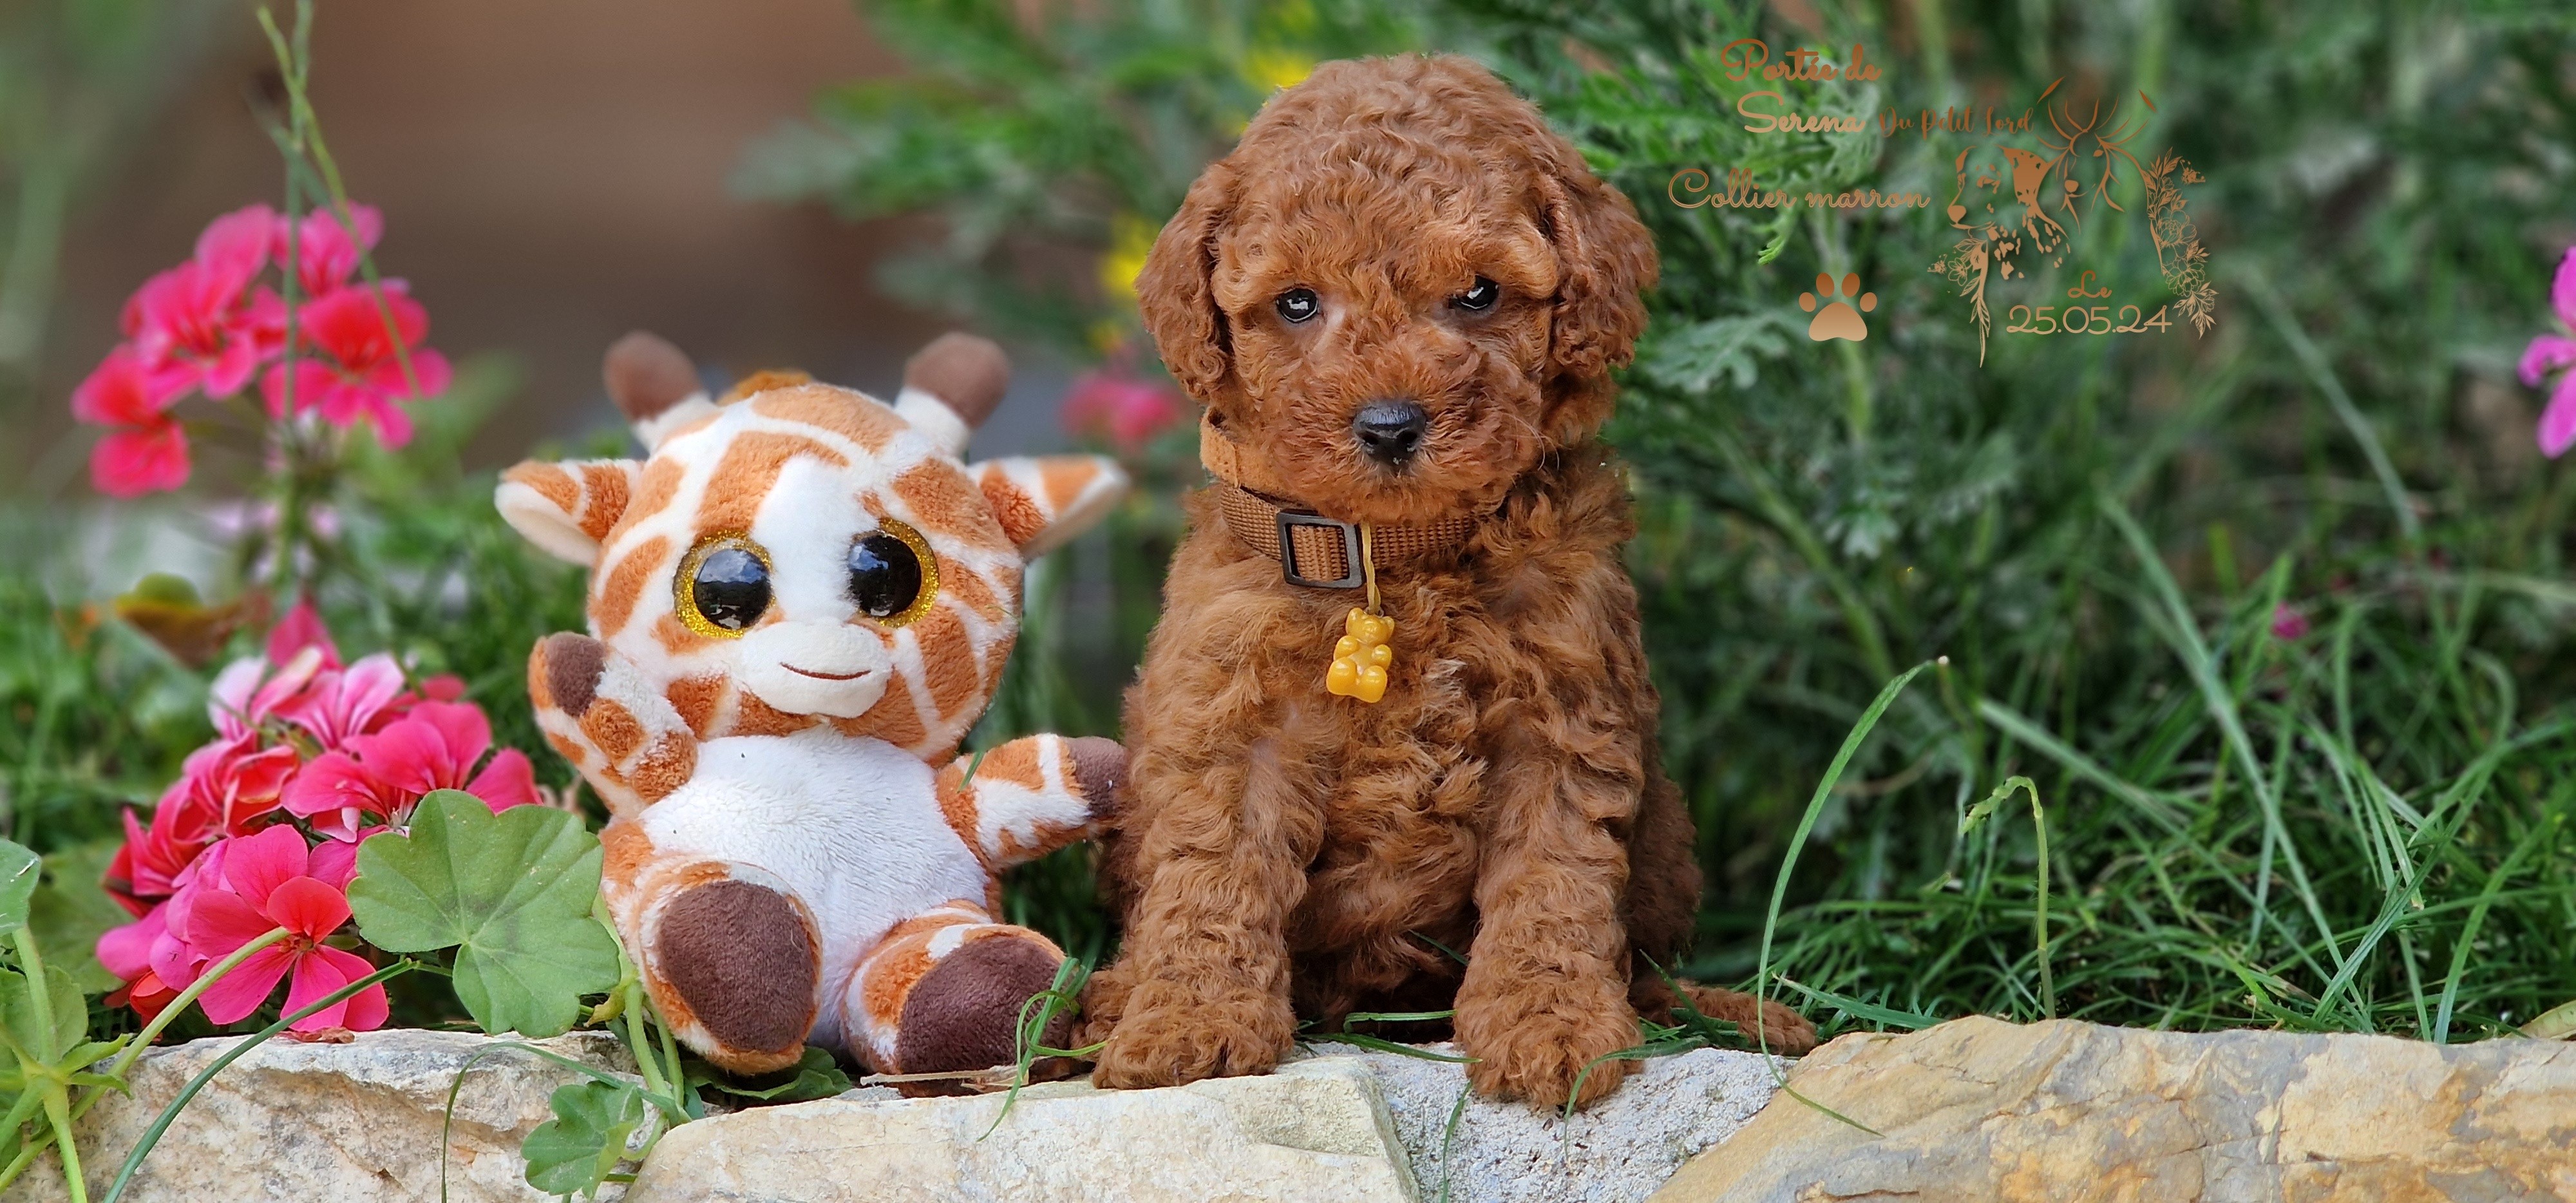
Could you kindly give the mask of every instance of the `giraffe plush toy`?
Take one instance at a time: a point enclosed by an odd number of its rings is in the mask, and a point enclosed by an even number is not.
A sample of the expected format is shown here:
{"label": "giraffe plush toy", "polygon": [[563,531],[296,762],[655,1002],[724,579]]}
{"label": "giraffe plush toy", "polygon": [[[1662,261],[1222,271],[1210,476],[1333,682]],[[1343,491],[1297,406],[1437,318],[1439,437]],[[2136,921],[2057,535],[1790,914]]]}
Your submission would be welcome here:
{"label": "giraffe plush toy", "polygon": [[591,568],[588,635],[553,634],[534,649],[528,678],[541,729],[609,804],[602,895],[657,1007],[682,1040],[722,1068],[754,1074],[793,1065],[807,1043],[841,1049],[884,1074],[974,1069],[1010,1062],[1023,1003],[1050,984],[1063,953],[1038,932],[996,921],[999,872],[1093,833],[1104,822],[1126,760],[1113,740],[1033,735],[960,759],[958,743],[990,701],[1016,635],[1023,563],[1094,523],[1127,485],[1115,463],[1091,455],[961,462],[970,430],[999,404],[1009,366],[992,342],[949,334],[914,356],[895,405],[789,373],[760,373],[710,401],[685,354],[640,333],[619,342],[605,359],[609,390],[650,452],[644,459],[524,463],[505,473],[495,504],[538,547]]}

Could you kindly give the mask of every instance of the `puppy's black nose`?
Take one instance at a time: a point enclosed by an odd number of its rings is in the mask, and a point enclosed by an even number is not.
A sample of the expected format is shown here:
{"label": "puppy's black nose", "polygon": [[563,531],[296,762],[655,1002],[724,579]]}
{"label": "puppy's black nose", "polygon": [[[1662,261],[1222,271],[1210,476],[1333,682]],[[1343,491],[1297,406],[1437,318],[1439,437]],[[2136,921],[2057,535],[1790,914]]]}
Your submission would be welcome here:
{"label": "puppy's black nose", "polygon": [[1390,466],[1401,466],[1415,454],[1427,427],[1428,417],[1420,405],[1408,400],[1376,400],[1362,407],[1353,418],[1352,429],[1369,455]]}

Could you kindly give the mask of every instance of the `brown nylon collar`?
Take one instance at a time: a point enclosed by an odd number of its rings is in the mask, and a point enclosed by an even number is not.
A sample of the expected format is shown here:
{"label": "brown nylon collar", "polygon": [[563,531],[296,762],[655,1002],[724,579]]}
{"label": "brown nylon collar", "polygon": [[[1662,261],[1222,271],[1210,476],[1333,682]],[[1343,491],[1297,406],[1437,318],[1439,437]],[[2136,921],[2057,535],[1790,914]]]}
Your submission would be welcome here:
{"label": "brown nylon collar", "polygon": [[[1201,426],[1201,461],[1214,478],[1221,516],[1236,537],[1256,552],[1281,564],[1283,578],[1292,584],[1324,588],[1361,588],[1365,584],[1360,526],[1331,519],[1276,496],[1278,482],[1265,463],[1255,461],[1203,415]],[[1367,532],[1368,559],[1380,570],[1407,568],[1454,554],[1475,535],[1480,519],[1461,515],[1422,526],[1371,526]]]}

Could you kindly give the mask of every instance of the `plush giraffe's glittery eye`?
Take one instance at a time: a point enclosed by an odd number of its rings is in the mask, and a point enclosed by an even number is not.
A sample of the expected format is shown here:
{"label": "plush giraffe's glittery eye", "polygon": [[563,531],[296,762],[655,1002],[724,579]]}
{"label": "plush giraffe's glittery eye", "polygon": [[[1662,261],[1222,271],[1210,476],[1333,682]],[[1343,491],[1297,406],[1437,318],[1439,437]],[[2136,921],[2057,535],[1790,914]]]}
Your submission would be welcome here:
{"label": "plush giraffe's glittery eye", "polygon": [[684,559],[675,581],[675,607],[684,624],[700,634],[715,637],[733,637],[742,634],[764,614],[771,604],[770,564],[765,550],[740,532],[717,532],[702,538]]}
{"label": "plush giraffe's glittery eye", "polygon": [[884,519],[879,530],[864,535],[853,543],[847,558],[850,597],[863,614],[885,626],[902,626],[915,620],[928,610],[936,596],[937,576],[936,561],[923,537],[914,528],[893,519]]}

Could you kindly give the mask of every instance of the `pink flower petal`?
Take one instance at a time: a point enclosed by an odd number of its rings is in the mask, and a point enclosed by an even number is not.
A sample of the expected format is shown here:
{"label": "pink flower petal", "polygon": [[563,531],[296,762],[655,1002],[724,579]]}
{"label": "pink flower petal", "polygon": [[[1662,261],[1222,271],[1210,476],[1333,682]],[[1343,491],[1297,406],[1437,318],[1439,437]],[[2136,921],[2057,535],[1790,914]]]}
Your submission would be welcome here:
{"label": "pink flower petal", "polygon": [[210,958],[202,951],[174,932],[166,930],[153,941],[149,956],[149,970],[159,980],[181,990],[192,983]]}
{"label": "pink flower petal", "polygon": [[[375,429],[378,442],[390,450],[408,445],[415,432],[414,424],[407,413],[392,395],[379,392],[366,395],[365,414]],[[352,386],[354,393],[366,386]]]}
{"label": "pink flower petal", "polygon": [[338,652],[308,593],[300,598],[269,632],[264,653],[270,663],[284,664],[293,659],[297,653],[308,647],[321,648],[323,662],[335,667],[339,660]]}
{"label": "pink flower petal", "polygon": [[91,474],[94,487],[111,497],[134,498],[150,492],[172,490],[185,483],[191,471],[189,448],[183,430],[177,422],[165,420],[148,427],[122,429],[103,438],[92,452]]}
{"label": "pink flower petal", "polygon": [[343,892],[356,873],[355,860],[359,842],[336,839],[327,839],[313,848],[309,855],[309,872],[312,878]]}
{"label": "pink flower petal", "polygon": [[261,351],[255,339],[242,332],[227,331],[228,335],[219,350],[203,361],[202,388],[211,399],[227,399],[238,393],[251,379],[261,363]]}
{"label": "pink flower petal", "polygon": [[309,859],[304,835],[290,825],[281,823],[251,835],[230,840],[224,870],[226,884],[254,907],[267,910],[272,892],[290,880],[304,876]]}
{"label": "pink flower petal", "polygon": [[348,920],[351,914],[348,902],[341,892],[310,876],[299,876],[280,884],[270,896],[266,909],[270,918],[310,940],[317,942],[329,936]]}
{"label": "pink flower petal", "polygon": [[[370,371],[364,383],[386,398],[412,400],[436,397],[444,392],[452,382],[452,367],[442,353],[431,349],[421,348],[410,351],[410,374],[406,375],[401,362],[389,356]],[[419,386],[416,391],[412,386],[415,380]]]}
{"label": "pink flower petal", "polygon": [[378,653],[362,659],[339,674],[317,682],[314,691],[286,716],[310,732],[327,750],[341,747],[352,736],[369,733],[379,726],[379,717],[386,715],[398,700],[403,683],[402,670],[389,654]]}
{"label": "pink flower petal", "polygon": [[254,204],[216,218],[205,228],[196,245],[195,260],[237,291],[267,264],[276,217],[265,204]]}
{"label": "pink flower petal", "polygon": [[283,943],[262,948],[211,985],[198,998],[208,1019],[219,1025],[236,1022],[256,1012],[265,1002],[297,959]]}
{"label": "pink flower petal", "polygon": [[280,925],[239,895],[228,891],[208,889],[195,892],[183,915],[184,929],[172,932],[208,959],[219,959]]}
{"label": "pink flower petal", "polygon": [[[290,1014],[375,971],[373,966],[354,954],[338,949],[317,946],[298,961],[283,1010]],[[385,992],[380,983],[318,1012],[291,1026],[299,1032],[341,1027],[356,1031],[372,1030],[383,1025],[389,1012]]]}
{"label": "pink flower petal", "polygon": [[423,724],[436,732],[448,761],[461,767],[472,764],[491,746],[491,733],[488,719],[478,707],[467,703],[424,702],[410,711],[409,720]]}
{"label": "pink flower petal", "polygon": [[297,230],[297,274],[306,297],[327,294],[348,283],[360,268],[361,248],[373,248],[382,237],[383,221],[380,212],[372,206],[353,204],[349,208],[356,235],[353,239],[351,226],[343,225],[337,212],[328,208],[305,215]]}
{"label": "pink flower petal", "polygon": [[189,382],[187,372],[164,369],[156,371],[146,366],[131,347],[120,345],[109,353],[95,370],[74,389],[70,406],[77,420],[102,425],[139,426],[153,423],[184,394]]}
{"label": "pink flower petal", "polygon": [[2547,457],[2555,458],[2567,451],[2571,444],[2576,444],[2576,372],[2571,372],[2560,380],[2540,418],[2537,432],[2539,445]]}
{"label": "pink flower petal", "polygon": [[353,839],[356,821],[364,811],[387,814],[398,804],[376,774],[345,751],[334,751],[316,758],[288,785],[282,802],[289,813],[311,820],[316,831],[336,840]]}
{"label": "pink flower petal", "polygon": [[2572,332],[2576,332],[2576,246],[2571,246],[2563,257],[2555,273],[2552,290],[2553,307],[2561,322]]}
{"label": "pink flower petal", "polygon": [[462,785],[474,758],[479,758],[485,745],[473,745],[471,758],[461,754],[452,744],[448,734],[420,715],[448,704],[423,703],[402,720],[389,724],[373,735],[352,738],[348,746],[359,754],[365,768],[380,786],[379,795],[405,806],[429,791]]}
{"label": "pink flower petal", "polygon": [[167,931],[162,909],[156,908],[138,921],[111,929],[98,939],[95,950],[101,966],[121,979],[131,983],[149,970],[152,945]]}
{"label": "pink flower petal", "polygon": [[2534,338],[2527,346],[2518,366],[2518,376],[2526,386],[2537,387],[2547,373],[2563,368],[2576,365],[2576,340],[2554,335],[2542,335]]}
{"label": "pink flower petal", "polygon": [[496,812],[514,806],[534,804],[538,801],[531,763],[525,754],[516,749],[504,748],[495,754],[482,771],[463,788]]}
{"label": "pink flower petal", "polygon": [[[309,359],[298,359],[294,365],[292,405],[293,413],[314,412],[320,398],[338,385],[338,379],[328,368]],[[290,400],[286,389],[287,375],[284,364],[271,364],[262,376],[261,391],[268,412],[273,419],[288,416]]]}

